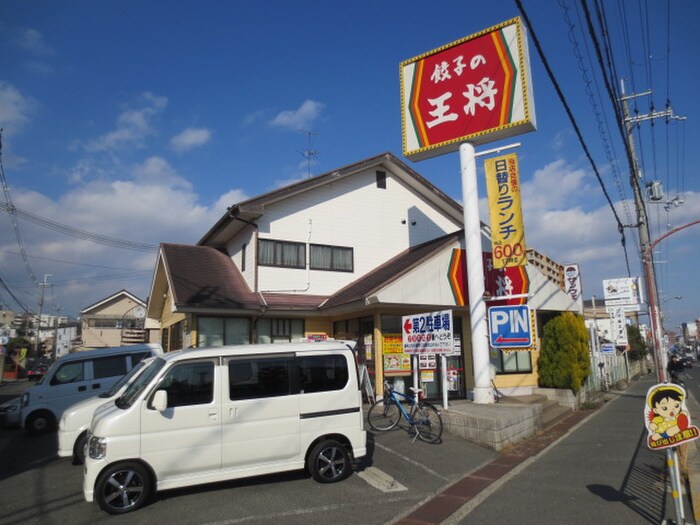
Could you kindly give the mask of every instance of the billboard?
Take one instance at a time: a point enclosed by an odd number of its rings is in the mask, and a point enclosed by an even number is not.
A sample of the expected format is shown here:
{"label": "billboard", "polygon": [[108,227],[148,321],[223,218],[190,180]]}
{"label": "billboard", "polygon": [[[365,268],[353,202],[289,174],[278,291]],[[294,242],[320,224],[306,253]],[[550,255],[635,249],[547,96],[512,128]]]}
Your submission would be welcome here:
{"label": "billboard", "polygon": [[629,277],[627,278],[622,278],[603,280],[603,288],[606,307],[615,306],[631,306],[638,305],[641,301],[641,289],[639,277]]}
{"label": "billboard", "polygon": [[400,63],[400,78],[403,154],[412,160],[419,160],[458,150],[460,143],[467,142],[477,145],[509,137],[536,129],[534,102],[532,95],[527,44],[520,18],[518,17]]}
{"label": "billboard", "polygon": [[404,354],[450,354],[454,351],[452,313],[451,309],[437,312],[422,313],[402,317],[402,340]]}
{"label": "billboard", "polygon": [[515,153],[489,159],[484,161],[490,219],[493,260],[494,268],[502,268],[527,265],[527,260],[518,170],[517,157]]}

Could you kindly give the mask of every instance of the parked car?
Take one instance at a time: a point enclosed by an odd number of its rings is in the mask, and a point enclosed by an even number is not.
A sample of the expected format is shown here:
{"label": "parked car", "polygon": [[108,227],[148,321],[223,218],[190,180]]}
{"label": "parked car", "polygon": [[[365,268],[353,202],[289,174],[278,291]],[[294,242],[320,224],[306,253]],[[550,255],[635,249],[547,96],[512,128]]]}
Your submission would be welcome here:
{"label": "parked car", "polygon": [[87,440],[88,429],[93,416],[99,407],[113,404],[114,400],[122,394],[128,385],[152,363],[155,358],[146,358],[136,365],[128,374],[123,377],[109,390],[96,397],[86,399],[67,408],[60,420],[58,434],[58,457],[73,457],[73,464],[83,464],[85,456],[85,447]]}
{"label": "parked car", "polygon": [[0,426],[7,427],[15,427],[20,425],[21,419],[21,398],[17,397],[6,402],[0,405]]}
{"label": "parked car", "polygon": [[113,403],[99,408],[91,420],[82,491],[87,502],[97,501],[101,508],[110,514],[122,514],[141,508],[155,491],[306,468],[313,478],[322,484],[343,480],[352,473],[352,460],[366,456],[366,438],[362,409],[362,398],[354,354],[347,345],[337,342],[227,346],[164,354],[129,384],[123,394]]}
{"label": "parked car", "polygon": [[31,381],[38,381],[42,379],[45,375],[48,369],[48,365],[38,365],[31,368],[27,371],[27,379]]}
{"label": "parked car", "polygon": [[107,348],[70,353],[60,358],[50,367],[45,376],[39,383],[26,389],[22,397],[22,426],[33,434],[43,433],[56,428],[66,408],[82,400],[96,396],[108,390],[122,377],[144,358],[163,354],[160,344],[138,344],[126,346]]}

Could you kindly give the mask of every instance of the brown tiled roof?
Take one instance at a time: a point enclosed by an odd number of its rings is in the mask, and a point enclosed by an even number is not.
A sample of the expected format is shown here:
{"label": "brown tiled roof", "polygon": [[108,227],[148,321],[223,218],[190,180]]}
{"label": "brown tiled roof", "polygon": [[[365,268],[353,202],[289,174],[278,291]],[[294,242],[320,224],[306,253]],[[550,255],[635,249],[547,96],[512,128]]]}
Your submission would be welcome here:
{"label": "brown tiled roof", "polygon": [[372,293],[395,280],[427,257],[444,247],[463,237],[463,229],[444,236],[407,249],[369,273],[335,293],[322,307],[329,308],[361,300],[372,295]]}
{"label": "brown tiled roof", "polygon": [[258,309],[262,306],[259,297],[252,292],[229,256],[211,247],[171,244],[163,243],[161,247],[165,266],[168,274],[176,307],[247,309]]}

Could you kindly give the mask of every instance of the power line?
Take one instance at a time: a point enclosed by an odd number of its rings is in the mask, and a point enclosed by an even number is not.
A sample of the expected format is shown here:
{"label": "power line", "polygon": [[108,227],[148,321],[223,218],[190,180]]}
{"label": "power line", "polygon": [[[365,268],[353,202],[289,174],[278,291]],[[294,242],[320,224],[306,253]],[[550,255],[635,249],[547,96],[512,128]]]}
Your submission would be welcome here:
{"label": "power line", "polygon": [[599,184],[610,207],[617,224],[618,231],[620,235],[628,273],[628,276],[631,275],[624,231],[624,227],[611,200],[601,176],[584,140],[581,132],[570,108],[542,50],[539,40],[520,0],[514,0],[522,16],[530,30],[533,42],[547,73],[549,78],[552,83],[572,125],[587,158],[593,169]]}
{"label": "power line", "polygon": [[21,235],[15,211],[16,209],[12,202],[8,185],[6,179],[2,159],[2,135],[3,129],[0,127],[0,184],[2,187],[6,202],[2,206],[10,215],[18,245],[24,262],[25,268],[36,286],[39,286],[39,282],[31,267]]}
{"label": "power line", "polygon": [[40,216],[23,210],[5,203],[0,203],[0,209],[34,223],[48,229],[84,240],[117,248],[140,252],[156,252],[158,248],[156,245],[136,242],[100,234],[72,227]]}

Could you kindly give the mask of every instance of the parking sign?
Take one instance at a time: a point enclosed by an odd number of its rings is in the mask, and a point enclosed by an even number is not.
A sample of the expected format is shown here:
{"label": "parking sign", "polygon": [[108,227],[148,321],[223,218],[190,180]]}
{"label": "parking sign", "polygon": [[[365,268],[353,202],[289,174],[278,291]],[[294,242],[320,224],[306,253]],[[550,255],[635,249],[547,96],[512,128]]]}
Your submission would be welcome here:
{"label": "parking sign", "polygon": [[533,346],[533,329],[531,321],[530,308],[526,305],[514,305],[512,306],[493,306],[488,309],[489,330],[490,342],[491,346],[495,348],[528,348]]}

